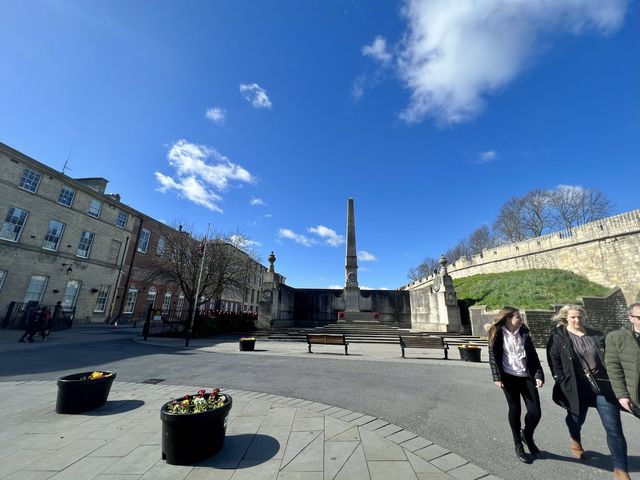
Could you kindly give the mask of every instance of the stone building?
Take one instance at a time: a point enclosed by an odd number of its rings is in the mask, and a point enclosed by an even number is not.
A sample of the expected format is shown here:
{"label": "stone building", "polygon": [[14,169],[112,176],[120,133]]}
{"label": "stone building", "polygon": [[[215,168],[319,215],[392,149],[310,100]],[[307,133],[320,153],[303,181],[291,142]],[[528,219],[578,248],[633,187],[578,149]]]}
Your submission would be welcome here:
{"label": "stone building", "polygon": [[5,145],[0,143],[0,234],[0,312],[4,315],[12,301],[21,304],[33,301],[46,305],[53,305],[60,300],[66,312],[73,312],[75,323],[102,322],[109,316],[116,294],[115,290],[129,245],[135,233],[135,211],[119,202],[118,197],[106,194],[107,180],[101,178],[73,179]]}

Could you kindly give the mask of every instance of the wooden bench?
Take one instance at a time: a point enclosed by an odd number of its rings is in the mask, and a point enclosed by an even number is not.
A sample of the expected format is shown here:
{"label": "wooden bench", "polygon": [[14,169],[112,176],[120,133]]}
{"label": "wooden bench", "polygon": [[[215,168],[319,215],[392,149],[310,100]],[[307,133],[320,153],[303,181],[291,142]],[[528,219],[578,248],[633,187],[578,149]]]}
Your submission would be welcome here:
{"label": "wooden bench", "polygon": [[311,344],[336,345],[344,345],[345,349],[345,355],[348,355],[348,343],[344,334],[306,334],[306,337],[308,345],[308,353],[313,353],[311,350]]}
{"label": "wooden bench", "polygon": [[399,340],[402,352],[402,358],[405,358],[405,348],[415,348],[438,349],[443,349],[444,353],[444,359],[448,359],[448,345],[441,336],[399,336]]}

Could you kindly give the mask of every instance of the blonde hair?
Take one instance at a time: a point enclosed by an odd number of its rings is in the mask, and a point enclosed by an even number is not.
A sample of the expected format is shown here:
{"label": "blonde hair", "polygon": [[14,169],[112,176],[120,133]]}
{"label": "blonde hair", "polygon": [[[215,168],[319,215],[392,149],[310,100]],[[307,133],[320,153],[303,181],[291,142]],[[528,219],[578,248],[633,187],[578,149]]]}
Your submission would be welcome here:
{"label": "blonde hair", "polygon": [[489,329],[488,339],[488,343],[490,347],[492,347],[496,336],[498,332],[501,328],[506,322],[506,320],[511,318],[514,314],[519,313],[519,310],[513,307],[506,306],[501,309],[494,319]]}
{"label": "blonde hair", "polygon": [[567,321],[568,311],[575,310],[580,312],[585,322],[587,318],[586,310],[581,306],[577,305],[564,305],[553,318],[553,320],[557,321],[559,325],[567,325]]}

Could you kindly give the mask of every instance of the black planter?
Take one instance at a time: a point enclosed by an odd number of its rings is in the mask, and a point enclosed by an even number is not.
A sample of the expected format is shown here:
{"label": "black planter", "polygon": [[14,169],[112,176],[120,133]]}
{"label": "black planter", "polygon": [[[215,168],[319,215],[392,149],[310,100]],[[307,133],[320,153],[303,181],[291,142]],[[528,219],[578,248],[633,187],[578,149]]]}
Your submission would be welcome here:
{"label": "black planter", "polygon": [[107,402],[108,397],[111,387],[116,376],[116,372],[108,372],[104,371],[110,374],[98,379],[88,380],[81,380],[81,378],[89,376],[93,372],[86,372],[74,374],[59,378],[57,382],[58,388],[58,392],[56,406],[56,412],[62,414],[70,414],[83,412],[95,409],[103,405]]}
{"label": "black planter", "polygon": [[256,340],[240,340],[239,343],[239,350],[242,351],[254,351],[255,347],[255,344]]}
{"label": "black planter", "polygon": [[465,361],[472,362],[481,362],[481,348],[475,348],[472,349],[468,348],[459,348],[460,358]]}
{"label": "black planter", "polygon": [[162,459],[172,465],[191,465],[211,457],[220,451],[224,444],[229,412],[232,406],[232,397],[227,394],[223,394],[227,399],[227,404],[217,409],[200,413],[184,414],[175,414],[166,412],[166,407],[171,401],[163,405],[161,409],[162,431]]}

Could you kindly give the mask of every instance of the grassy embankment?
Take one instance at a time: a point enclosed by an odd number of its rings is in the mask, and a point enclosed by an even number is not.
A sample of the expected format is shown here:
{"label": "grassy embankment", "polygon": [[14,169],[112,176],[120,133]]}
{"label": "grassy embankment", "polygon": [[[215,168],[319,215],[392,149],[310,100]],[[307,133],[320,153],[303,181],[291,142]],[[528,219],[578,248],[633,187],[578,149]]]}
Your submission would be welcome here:
{"label": "grassy embankment", "polygon": [[568,271],[552,269],[534,269],[494,274],[481,274],[453,280],[458,298],[470,306],[475,304],[480,305],[486,305],[489,310],[501,308],[506,305],[524,309],[549,309],[551,304],[560,304],[575,303],[577,298],[583,296],[602,296],[609,292],[608,288],[590,281],[583,277]]}

